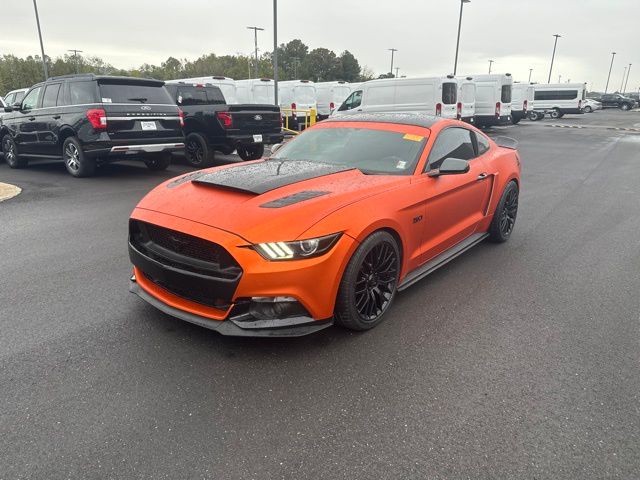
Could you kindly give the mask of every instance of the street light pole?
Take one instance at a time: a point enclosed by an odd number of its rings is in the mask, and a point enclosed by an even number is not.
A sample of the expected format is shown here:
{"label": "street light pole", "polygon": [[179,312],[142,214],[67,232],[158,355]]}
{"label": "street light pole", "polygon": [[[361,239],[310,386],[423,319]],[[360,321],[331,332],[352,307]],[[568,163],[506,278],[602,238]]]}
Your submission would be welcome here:
{"label": "street light pole", "polygon": [[627,66],[625,66],[623,70],[623,75],[619,92],[622,93],[623,88],[625,79],[626,78]]}
{"label": "street light pole", "polygon": [[399,78],[399,73],[398,75],[399,69],[399,67],[395,67],[396,72],[395,77],[395,78]]}
{"label": "street light pole", "polygon": [[397,48],[390,48],[387,50],[391,51],[391,64],[390,73],[393,74],[394,53],[399,50],[395,49]]}
{"label": "street light pole", "polygon": [[83,51],[75,49],[70,49],[67,51],[75,53],[74,54],[74,61],[76,72],[77,73],[79,73],[78,63],[77,56],[78,53],[83,53]]}
{"label": "street light pole", "polygon": [[529,76],[528,83],[531,83],[531,78],[533,69],[531,67],[529,70]]}
{"label": "street light pole", "polygon": [[561,38],[561,35],[557,34],[552,35],[555,37],[554,45],[551,62],[549,74],[548,79],[548,83],[550,83],[552,72],[553,66],[556,50],[558,39],[559,38]]}
{"label": "street light pole", "polygon": [[612,69],[616,52],[612,52],[612,57],[609,72],[604,93],[606,94],[608,90],[609,83]]}
{"label": "street light pole", "polygon": [[461,30],[461,26],[463,10],[464,3],[468,3],[472,0],[461,0],[460,5],[459,22],[457,36],[456,50],[454,64],[454,69],[453,74],[456,75],[457,71],[457,66],[459,50],[459,46]]}
{"label": "street light pole", "polygon": [[274,46],[273,60],[274,70],[274,101],[276,106],[279,105],[278,98],[278,82],[279,78],[278,63],[278,53],[277,30],[277,0],[273,0],[273,22],[274,38],[273,36]]}
{"label": "street light pole", "polygon": [[488,60],[489,64],[489,67],[488,74],[491,74],[492,66],[492,65],[494,62],[494,60]]}
{"label": "street light pole", "polygon": [[255,53],[255,78],[259,78],[258,52],[257,35],[258,30],[259,31],[264,31],[264,28],[262,28],[254,26],[250,26],[246,28],[254,31]]}
{"label": "street light pole", "polygon": [[33,0],[34,7],[36,19],[38,33],[42,56],[42,61],[45,81],[48,77],[48,73],[42,37],[40,25],[38,12],[36,0]]}
{"label": "street light pole", "polygon": [[627,73],[627,77],[625,83],[624,88],[622,93],[625,93],[627,89],[627,86],[630,74],[630,70],[632,65],[631,62],[628,66]]}

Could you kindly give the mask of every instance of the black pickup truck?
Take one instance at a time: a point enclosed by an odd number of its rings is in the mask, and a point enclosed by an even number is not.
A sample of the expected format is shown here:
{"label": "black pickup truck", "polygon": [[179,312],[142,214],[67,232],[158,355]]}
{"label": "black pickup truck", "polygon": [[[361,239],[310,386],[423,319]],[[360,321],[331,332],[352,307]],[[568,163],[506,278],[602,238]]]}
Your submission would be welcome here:
{"label": "black pickup truck", "polygon": [[235,149],[242,160],[254,160],[263,157],[265,144],[276,144],[283,141],[280,108],[274,105],[227,104],[220,88],[209,84],[190,84],[179,82],[165,85],[170,94],[184,114],[185,154],[188,164],[200,168],[211,166],[214,160],[214,150],[230,155]]}

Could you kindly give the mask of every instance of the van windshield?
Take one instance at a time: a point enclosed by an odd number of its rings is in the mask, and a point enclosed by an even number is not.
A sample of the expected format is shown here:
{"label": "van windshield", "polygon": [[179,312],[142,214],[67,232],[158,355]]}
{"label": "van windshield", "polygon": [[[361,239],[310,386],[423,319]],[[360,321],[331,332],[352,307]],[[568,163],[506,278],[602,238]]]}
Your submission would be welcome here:
{"label": "van windshield", "polygon": [[307,130],[294,139],[290,141],[274,154],[271,158],[285,160],[302,160],[314,162],[343,165],[357,169],[366,174],[399,175],[412,175],[421,153],[427,140],[426,136],[407,134],[400,132],[366,128],[336,127],[334,128],[318,128]]}

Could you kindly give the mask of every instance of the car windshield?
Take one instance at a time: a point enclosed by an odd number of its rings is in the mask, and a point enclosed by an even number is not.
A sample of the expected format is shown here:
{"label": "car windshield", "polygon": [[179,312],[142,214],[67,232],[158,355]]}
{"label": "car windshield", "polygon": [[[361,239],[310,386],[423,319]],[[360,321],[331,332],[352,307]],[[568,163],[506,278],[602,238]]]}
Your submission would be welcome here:
{"label": "car windshield", "polygon": [[342,165],[355,168],[366,174],[401,175],[410,175],[414,172],[417,162],[427,140],[426,136],[386,130],[367,128],[337,127],[333,128],[317,128],[308,130],[282,147],[270,158],[285,160],[301,160]]}

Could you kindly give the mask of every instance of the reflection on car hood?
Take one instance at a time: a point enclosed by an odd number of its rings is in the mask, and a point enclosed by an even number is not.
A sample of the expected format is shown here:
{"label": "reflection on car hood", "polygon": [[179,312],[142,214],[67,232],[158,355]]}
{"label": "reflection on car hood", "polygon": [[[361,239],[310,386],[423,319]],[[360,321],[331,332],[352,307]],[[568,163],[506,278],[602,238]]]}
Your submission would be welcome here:
{"label": "reflection on car hood", "polygon": [[[324,164],[316,164],[308,172],[316,172],[309,178],[301,171],[289,170],[281,186],[274,185],[273,178],[254,178],[243,188],[237,179],[232,179],[232,171],[241,179],[248,172],[255,172],[258,165],[267,164],[266,169],[272,168],[268,161],[257,161],[194,172],[164,183],[152,191],[139,203],[138,208],[156,211],[218,228],[235,234],[253,243],[278,240],[294,240],[310,227],[332,213],[348,205],[373,195],[387,193],[411,182],[411,176],[366,175],[357,170],[338,167],[336,172],[327,171]],[[267,189],[264,193],[253,193],[259,191]],[[314,168],[319,165],[323,168]]]}

